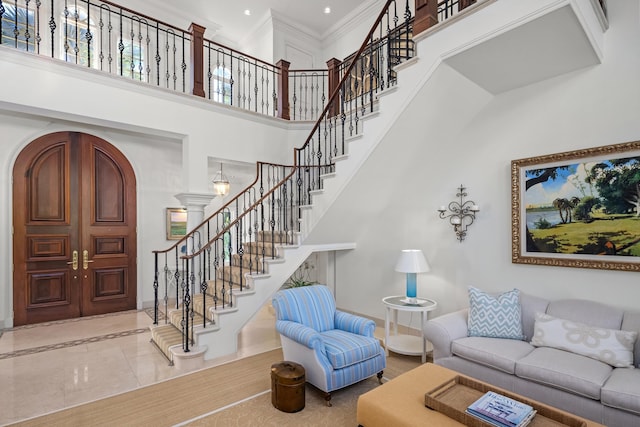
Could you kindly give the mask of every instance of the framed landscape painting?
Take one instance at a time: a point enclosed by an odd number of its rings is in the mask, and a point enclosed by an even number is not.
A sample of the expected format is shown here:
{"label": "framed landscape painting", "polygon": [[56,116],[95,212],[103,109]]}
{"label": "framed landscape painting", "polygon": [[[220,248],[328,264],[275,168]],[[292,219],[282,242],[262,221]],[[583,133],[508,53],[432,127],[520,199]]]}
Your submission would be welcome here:
{"label": "framed landscape painting", "polygon": [[183,208],[166,208],[166,224],[167,240],[178,240],[186,235],[187,227],[187,210]]}
{"label": "framed landscape painting", "polygon": [[511,161],[512,193],[512,263],[635,271],[640,271],[640,141],[632,142],[547,155]]}

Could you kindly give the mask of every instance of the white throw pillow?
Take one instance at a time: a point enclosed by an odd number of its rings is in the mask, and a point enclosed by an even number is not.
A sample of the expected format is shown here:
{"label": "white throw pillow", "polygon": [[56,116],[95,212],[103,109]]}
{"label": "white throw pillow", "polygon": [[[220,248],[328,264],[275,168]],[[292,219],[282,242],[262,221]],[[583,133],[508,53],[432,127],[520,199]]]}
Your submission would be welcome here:
{"label": "white throw pillow", "polygon": [[615,367],[628,367],[633,368],[633,349],[638,333],[634,331],[628,331],[616,330],[594,327],[581,323],[559,318],[546,314],[537,312],[535,316],[534,335],[531,342],[532,345],[556,348],[578,354],[601,361]]}
{"label": "white throw pillow", "polygon": [[521,307],[519,299],[519,290],[515,289],[501,294],[496,297],[471,286],[469,286],[469,306],[468,329],[468,336],[474,336],[498,338],[515,339],[520,340],[524,339],[522,330],[521,313]]}

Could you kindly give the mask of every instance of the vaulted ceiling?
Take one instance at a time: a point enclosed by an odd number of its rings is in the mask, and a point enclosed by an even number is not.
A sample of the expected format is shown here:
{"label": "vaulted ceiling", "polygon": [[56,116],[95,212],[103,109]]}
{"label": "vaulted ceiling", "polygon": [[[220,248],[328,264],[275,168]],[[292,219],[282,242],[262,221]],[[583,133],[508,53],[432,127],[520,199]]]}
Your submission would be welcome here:
{"label": "vaulted ceiling", "polygon": [[[257,28],[272,14],[285,19],[289,23],[320,39],[326,37],[338,23],[346,17],[350,17],[356,15],[368,5],[379,2],[381,9],[384,3],[382,0],[230,0],[183,0],[179,2],[172,0],[154,0],[154,5],[171,11],[180,16],[191,19],[195,22],[206,27],[210,36],[215,36],[237,42]],[[327,7],[332,11],[328,14],[324,12]],[[250,11],[249,15],[244,12]]]}

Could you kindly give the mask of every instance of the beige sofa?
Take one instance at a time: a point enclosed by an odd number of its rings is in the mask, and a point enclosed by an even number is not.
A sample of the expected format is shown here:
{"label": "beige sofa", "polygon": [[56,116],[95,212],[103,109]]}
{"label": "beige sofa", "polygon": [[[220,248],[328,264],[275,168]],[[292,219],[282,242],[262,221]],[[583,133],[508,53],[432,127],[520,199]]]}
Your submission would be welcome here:
{"label": "beige sofa", "polygon": [[[578,415],[612,427],[640,426],[640,338],[631,348],[634,367],[615,367],[594,358],[568,351],[542,345],[534,346],[531,342],[536,324],[536,313],[544,313],[550,318],[564,319],[598,328],[640,332],[640,312],[627,311],[597,302],[575,299],[552,301],[520,293],[523,340],[468,336],[468,308],[429,320],[425,328],[425,336],[433,345],[434,363]],[[538,336],[542,328],[542,315],[538,314]]]}

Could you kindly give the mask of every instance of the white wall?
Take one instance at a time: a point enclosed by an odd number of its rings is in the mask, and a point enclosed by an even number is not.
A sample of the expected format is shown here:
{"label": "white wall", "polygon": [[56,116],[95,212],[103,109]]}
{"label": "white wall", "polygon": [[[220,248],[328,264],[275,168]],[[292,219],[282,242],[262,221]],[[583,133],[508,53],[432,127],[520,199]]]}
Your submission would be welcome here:
{"label": "white wall", "polygon": [[[532,294],[550,298],[576,297],[597,300],[627,308],[636,308],[640,295],[640,275],[630,272],[511,264],[510,160],[640,139],[640,54],[636,41],[640,39],[639,1],[609,2],[610,28],[605,36],[604,60],[602,64],[492,97],[478,88],[467,87],[462,95],[455,90],[467,80],[444,64],[440,65],[432,80],[419,93],[312,233],[311,240],[319,244],[326,238],[357,242],[357,249],[337,254],[337,293],[339,306],[379,318],[385,317],[381,297],[404,293],[404,275],[393,270],[400,249],[422,248],[431,266],[431,273],[418,275],[419,296],[434,298],[440,303],[436,315],[467,305],[467,286],[472,285],[494,291],[518,288]],[[464,243],[458,242],[448,221],[439,220],[436,209],[455,199],[456,189],[461,183],[468,188],[469,197],[480,205],[481,210]],[[464,31],[464,24],[450,27],[449,31]],[[447,39],[461,34],[447,33]],[[475,104],[475,113],[468,105]]]}
{"label": "white wall", "polygon": [[[211,175],[208,158],[217,158],[232,162],[253,163],[260,160],[280,164],[292,164],[294,147],[301,145],[310,130],[308,124],[294,123],[246,112],[187,95],[178,94],[59,62],[29,55],[0,46],[0,75],[12,77],[0,79],[0,127],[3,149],[0,153],[0,161],[5,175],[0,185],[0,197],[6,201],[12,201],[11,177],[14,161],[21,149],[37,137],[56,131],[81,131],[101,137],[121,150],[133,165],[138,186],[138,306],[149,305],[153,300],[153,265],[152,250],[168,248],[172,242],[165,240],[165,208],[182,205],[173,195],[186,192],[211,192]],[[0,209],[0,237],[4,256],[0,260],[0,327],[12,327],[12,204],[7,202]]]}
{"label": "white wall", "polygon": [[[355,241],[358,249],[337,253],[336,264],[338,306],[380,318],[384,316],[381,297],[403,293],[404,277],[392,270],[401,248],[422,248],[433,270],[418,277],[420,295],[439,300],[438,313],[447,312],[466,304],[466,287],[471,284],[495,291],[517,287],[533,294],[550,297],[578,296],[631,307],[640,296],[638,273],[511,265],[510,192],[509,162],[513,159],[640,139],[640,54],[636,45],[640,37],[640,7],[637,0],[609,2],[611,29],[606,33],[603,64],[503,94],[493,98],[448,67],[441,65],[338,199],[310,237],[317,242]],[[19,149],[40,135],[59,130],[79,130],[98,135],[122,150],[132,163],[138,180],[139,304],[151,301],[152,265],[150,250],[164,247],[164,207],[179,205],[173,195],[179,192],[209,191],[208,157],[245,162],[260,160],[290,164],[293,149],[308,135],[308,125],[286,123],[179,95],[17,52],[0,46],[0,75],[21,77],[0,79],[0,125],[3,147],[0,157],[5,179],[0,184],[0,198],[11,201],[11,170]],[[458,243],[450,226],[438,218],[436,208],[453,200],[458,185],[463,184],[482,209],[465,242]],[[0,327],[12,325],[11,234],[11,204],[0,207],[0,239],[4,256],[0,263]],[[464,26],[456,29],[463,34],[447,33],[464,40]]]}

